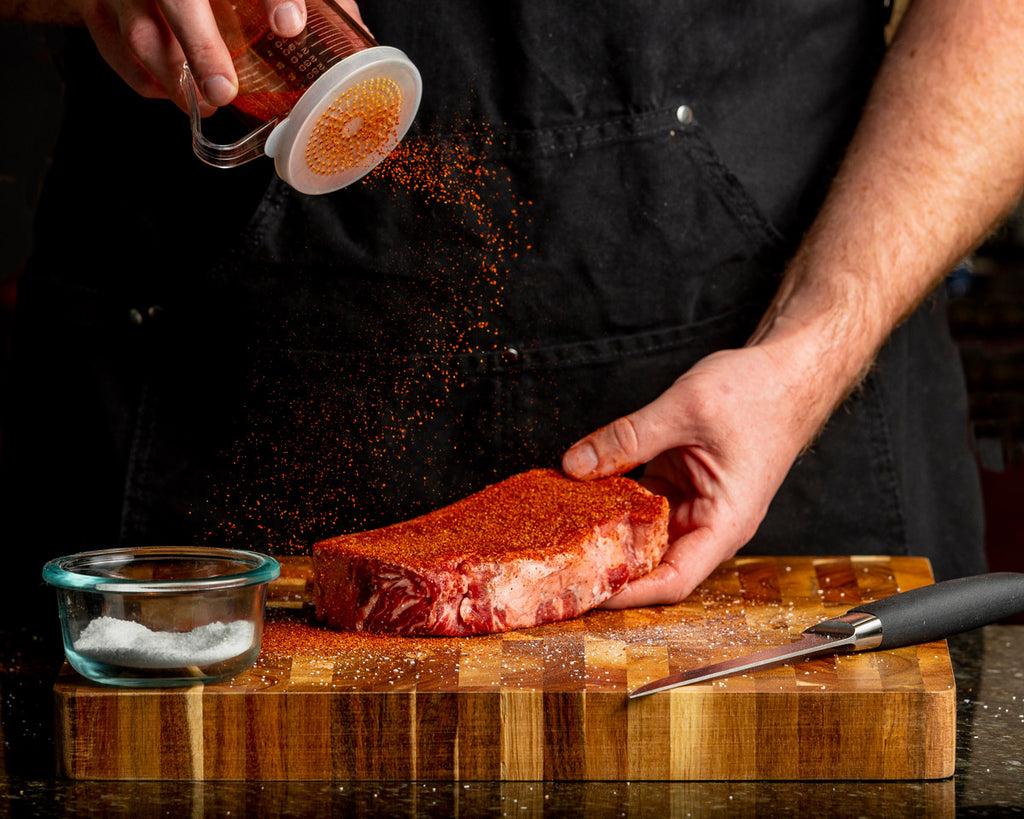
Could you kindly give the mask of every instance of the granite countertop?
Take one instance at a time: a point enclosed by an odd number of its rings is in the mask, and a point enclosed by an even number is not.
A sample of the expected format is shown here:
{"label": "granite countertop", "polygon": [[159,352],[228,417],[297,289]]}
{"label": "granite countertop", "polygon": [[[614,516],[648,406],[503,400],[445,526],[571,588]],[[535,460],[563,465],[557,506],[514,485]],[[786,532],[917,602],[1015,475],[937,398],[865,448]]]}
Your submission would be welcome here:
{"label": "granite countertop", "polygon": [[1024,626],[1002,624],[950,639],[957,682],[958,743],[956,773],[951,779],[935,781],[731,782],[517,782],[421,782],[399,783],[315,782],[118,782],[61,780],[54,776],[52,733],[52,684],[58,660],[34,636],[0,630],[0,692],[3,708],[3,750],[0,793],[8,803],[10,815],[249,815],[509,816],[699,816],[723,810],[750,815],[913,816],[987,816],[1024,815]]}

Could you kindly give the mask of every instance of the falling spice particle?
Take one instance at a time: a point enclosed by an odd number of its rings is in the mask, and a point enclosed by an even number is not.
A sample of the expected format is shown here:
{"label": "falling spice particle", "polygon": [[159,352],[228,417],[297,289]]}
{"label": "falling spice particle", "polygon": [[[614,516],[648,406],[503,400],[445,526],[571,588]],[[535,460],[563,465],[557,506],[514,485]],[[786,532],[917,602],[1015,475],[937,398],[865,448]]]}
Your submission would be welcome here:
{"label": "falling spice particle", "polygon": [[[380,193],[392,206],[388,217],[401,225],[402,243],[376,249],[372,264],[380,278],[372,282],[379,307],[359,326],[361,353],[342,356],[299,350],[283,363],[254,372],[245,409],[244,432],[224,454],[225,472],[199,514],[207,523],[206,541],[242,545],[281,555],[301,553],[322,538],[382,525],[410,516],[406,496],[443,504],[455,498],[431,496],[439,491],[425,476],[444,473],[446,460],[465,458],[450,429],[458,429],[466,408],[466,362],[503,354],[508,323],[503,296],[507,279],[529,250],[530,203],[516,197],[512,175],[497,161],[493,135],[478,127],[440,139],[406,139],[361,184],[371,194]],[[343,330],[320,327],[319,333],[345,338]],[[379,90],[382,108],[387,108],[386,90]],[[420,474],[416,484],[400,476]]]}

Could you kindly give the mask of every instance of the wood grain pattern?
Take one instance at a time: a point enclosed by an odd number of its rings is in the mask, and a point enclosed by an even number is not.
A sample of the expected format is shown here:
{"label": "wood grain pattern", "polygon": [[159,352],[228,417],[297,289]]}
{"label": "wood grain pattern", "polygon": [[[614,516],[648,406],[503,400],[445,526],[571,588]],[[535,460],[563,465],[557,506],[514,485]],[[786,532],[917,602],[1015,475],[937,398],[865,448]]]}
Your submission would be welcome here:
{"label": "wood grain pattern", "polygon": [[304,567],[288,567],[284,610],[269,615],[260,657],[253,669],[223,684],[179,689],[117,689],[90,684],[66,667],[55,687],[58,758],[62,773],[73,778],[139,779],[374,780],[606,780],[913,779],[950,777],[955,761],[955,687],[946,643],[810,660],[629,701],[625,693],[640,684],[680,670],[788,642],[807,626],[867,601],[932,582],[928,562],[918,558],[856,557],[852,558],[738,558],[723,565],[682,605],[618,612],[594,612],[573,621],[499,635],[464,638],[395,638],[331,632],[308,623],[302,609]]}

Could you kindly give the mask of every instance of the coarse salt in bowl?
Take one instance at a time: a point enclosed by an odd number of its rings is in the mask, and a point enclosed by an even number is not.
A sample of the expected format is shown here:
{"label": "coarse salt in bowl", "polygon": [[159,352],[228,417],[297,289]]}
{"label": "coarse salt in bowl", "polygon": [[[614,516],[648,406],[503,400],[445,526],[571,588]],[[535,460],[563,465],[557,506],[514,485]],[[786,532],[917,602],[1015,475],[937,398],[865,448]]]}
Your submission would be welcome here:
{"label": "coarse salt in bowl", "polygon": [[65,653],[71,666],[86,678],[102,684],[135,687],[179,686],[218,682],[239,674],[253,665],[260,649],[267,584],[281,574],[278,562],[269,556],[249,551],[198,547],[146,547],[99,550],[60,557],[45,564],[42,578],[57,589]]}

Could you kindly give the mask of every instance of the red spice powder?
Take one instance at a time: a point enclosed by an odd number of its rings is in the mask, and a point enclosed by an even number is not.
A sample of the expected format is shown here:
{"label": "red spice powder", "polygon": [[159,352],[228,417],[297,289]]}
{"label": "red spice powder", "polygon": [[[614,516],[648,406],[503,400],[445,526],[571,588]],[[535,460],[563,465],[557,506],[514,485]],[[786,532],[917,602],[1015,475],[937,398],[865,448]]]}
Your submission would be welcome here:
{"label": "red spice powder", "polygon": [[333,548],[378,559],[386,554],[388,561],[408,566],[430,566],[454,555],[465,561],[500,560],[514,554],[517,559],[529,559],[554,552],[567,553],[582,550],[595,527],[627,517],[643,525],[667,519],[667,500],[647,491],[631,479],[616,477],[587,482],[575,481],[554,470],[532,470],[506,479],[462,500],[424,516],[379,529],[339,537],[317,544],[316,550],[327,553]]}
{"label": "red spice powder", "polygon": [[240,93],[232,102],[232,106],[241,113],[260,123],[269,121],[276,118],[283,119],[288,116],[295,104],[302,95],[304,90],[297,91]]}
{"label": "red spice powder", "polygon": [[282,654],[293,656],[316,654],[325,657],[340,657],[360,654],[416,651],[417,649],[433,651],[457,646],[460,638],[417,638],[375,635],[366,632],[340,631],[310,624],[292,614],[268,614],[268,621],[263,633],[261,652],[267,654]]}

